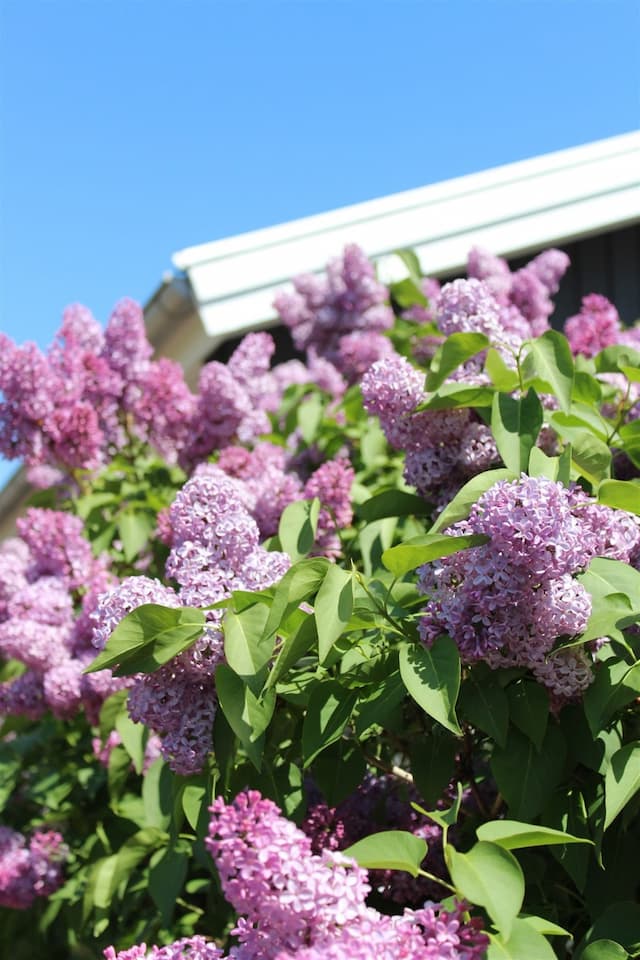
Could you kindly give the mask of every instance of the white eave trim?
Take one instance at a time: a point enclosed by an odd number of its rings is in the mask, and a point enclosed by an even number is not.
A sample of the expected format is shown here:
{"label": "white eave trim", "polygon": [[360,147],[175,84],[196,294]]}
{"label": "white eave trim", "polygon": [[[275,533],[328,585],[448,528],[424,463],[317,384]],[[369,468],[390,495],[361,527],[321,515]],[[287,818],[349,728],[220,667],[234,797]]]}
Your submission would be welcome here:
{"label": "white eave trim", "polygon": [[274,321],[273,296],[296,274],[322,270],[328,259],[339,254],[347,243],[357,243],[379,263],[380,276],[387,281],[403,275],[400,261],[391,254],[400,247],[414,247],[425,273],[436,275],[456,271],[464,265],[469,248],[477,243],[499,254],[517,255],[547,245],[563,243],[640,220],[640,133],[631,133],[343,208],[230,238],[188,248],[173,255],[174,264],[188,275],[206,333],[213,337],[249,329]]}

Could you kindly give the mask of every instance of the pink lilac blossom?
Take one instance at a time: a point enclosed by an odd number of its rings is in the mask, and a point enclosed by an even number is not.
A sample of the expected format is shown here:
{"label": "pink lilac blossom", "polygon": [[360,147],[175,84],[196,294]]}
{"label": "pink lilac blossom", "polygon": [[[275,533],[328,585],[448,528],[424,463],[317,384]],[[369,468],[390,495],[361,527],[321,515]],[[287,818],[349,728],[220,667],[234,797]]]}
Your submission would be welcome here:
{"label": "pink lilac blossom", "polygon": [[60,887],[63,881],[63,865],[69,854],[60,833],[53,831],[35,831],[28,843],[25,837],[5,826],[0,826],[0,905],[16,909],[27,909],[37,897],[47,897]]}
{"label": "pink lilac blossom", "polygon": [[242,481],[251,498],[249,510],[259,527],[261,537],[265,538],[275,534],[283,511],[289,504],[302,497],[302,485],[296,473],[287,471],[286,456],[283,448],[267,442],[259,443],[250,451],[242,447],[228,447],[220,453],[217,463],[218,467],[228,475]]}
{"label": "pink lilac blossom", "polygon": [[40,719],[47,711],[42,677],[40,673],[32,670],[28,670],[14,679],[0,684],[0,714],[7,716],[11,715],[24,716],[33,720]]}
{"label": "pink lilac blossom", "polygon": [[564,331],[574,355],[581,354],[588,357],[592,357],[608,346],[619,342],[622,329],[617,309],[606,297],[593,293],[582,298],[581,309],[579,313],[567,319],[564,325]]}
{"label": "pink lilac blossom", "polygon": [[395,355],[376,363],[368,370],[361,382],[364,408],[369,414],[378,415],[384,433],[392,447],[405,450],[404,477],[407,483],[416,488],[420,494],[438,506],[442,506],[470,476],[487,468],[499,461],[498,451],[489,428],[481,422],[475,412],[465,408],[454,409],[414,411],[424,399],[424,374],[415,368],[403,357]]}
{"label": "pink lilac blossom", "polygon": [[570,265],[569,257],[562,251],[555,249],[543,251],[519,270],[512,274],[506,261],[476,246],[469,252],[468,265],[469,277],[483,281],[487,290],[491,293],[501,308],[500,317],[503,327],[523,339],[541,335],[549,328],[549,318],[554,308],[551,298],[558,290],[561,279]]}
{"label": "pink lilac blossom", "polygon": [[152,946],[148,952],[145,943],[117,952],[112,945],[104,950],[104,960],[220,960],[223,956],[222,951],[212,943],[201,936],[197,935],[187,938],[183,938],[163,947]]}
{"label": "pink lilac blossom", "polygon": [[197,401],[185,382],[182,367],[177,363],[167,358],[160,358],[157,362],[150,364],[140,382],[140,393],[135,403],[134,412],[137,432],[140,438],[149,442],[169,463],[175,463],[180,453],[190,441],[191,426],[194,418]]}
{"label": "pink lilac blossom", "polygon": [[424,374],[417,370],[405,357],[395,354],[373,364],[365,374],[360,385],[365,409],[371,415],[378,416],[388,441],[395,449],[403,449],[407,446],[412,413],[424,397]]}
{"label": "pink lilac blossom", "polygon": [[579,696],[591,676],[587,659],[575,649],[571,656],[552,652],[555,645],[562,636],[578,636],[585,630],[591,611],[591,597],[575,578],[595,556],[609,556],[630,563],[640,552],[640,524],[630,514],[599,505],[577,488],[568,489],[543,477],[533,478],[523,476],[517,481],[497,483],[478,499],[466,521],[460,521],[449,530],[454,534],[486,534],[490,539],[485,545],[457,553],[420,569],[419,586],[429,598],[420,623],[420,635],[428,646],[443,632],[453,637],[465,662],[484,660],[493,668],[504,666],[528,667],[556,698],[556,703]]}
{"label": "pink lilac blossom", "polygon": [[291,331],[295,346],[300,350],[314,349],[318,355],[327,359],[340,368],[340,339],[345,335],[360,331],[378,333],[393,326],[393,314],[389,306],[387,288],[376,280],[374,268],[362,250],[356,245],[346,246],[342,256],[329,262],[324,277],[305,275],[293,279],[293,292],[281,292],[275,299],[274,306]]}
{"label": "pink lilac blossom", "polygon": [[351,499],[351,490],[355,476],[353,468],[347,459],[336,458],[321,465],[311,476],[305,485],[303,493],[306,499],[318,498],[321,504],[313,553],[334,558],[342,551],[338,532],[351,524],[353,517],[353,509]]}
{"label": "pink lilac blossom", "polygon": [[357,383],[373,363],[394,353],[394,349],[389,338],[379,333],[359,331],[340,337],[338,350],[339,354],[338,366],[349,383]]}
{"label": "pink lilac blossom", "polygon": [[206,845],[215,862],[225,897],[246,922],[238,931],[242,943],[253,933],[268,937],[269,956],[274,956],[281,949],[294,950],[326,936],[334,928],[353,922],[365,909],[364,902],[369,890],[366,874],[355,862],[328,850],[319,855],[311,854],[311,842],[294,824],[282,817],[277,806],[253,790],[238,795],[232,804],[226,805],[221,797],[214,801]]}
{"label": "pink lilac blossom", "polygon": [[83,535],[83,524],[81,519],[66,513],[45,509],[30,508],[16,523],[18,533],[30,549],[30,561],[27,574],[30,581],[49,574],[64,579],[70,589],[76,589],[83,585],[88,572],[92,569],[94,562],[90,545]]}
{"label": "pink lilac blossom", "polygon": [[114,681],[109,670],[87,678],[82,673],[96,654],[89,644],[89,619],[100,591],[111,582],[104,558],[94,558],[89,545],[82,536],[82,523],[73,516],[55,511],[32,509],[17,524],[21,537],[10,542],[0,553],[0,557],[15,557],[15,571],[5,571],[0,563],[0,596],[3,600],[0,622],[0,650],[4,656],[14,658],[27,667],[27,671],[16,679],[0,686],[0,699],[4,712],[38,718],[49,708],[56,717],[68,718],[83,706],[90,720],[95,719],[104,699],[121,686],[123,681]]}

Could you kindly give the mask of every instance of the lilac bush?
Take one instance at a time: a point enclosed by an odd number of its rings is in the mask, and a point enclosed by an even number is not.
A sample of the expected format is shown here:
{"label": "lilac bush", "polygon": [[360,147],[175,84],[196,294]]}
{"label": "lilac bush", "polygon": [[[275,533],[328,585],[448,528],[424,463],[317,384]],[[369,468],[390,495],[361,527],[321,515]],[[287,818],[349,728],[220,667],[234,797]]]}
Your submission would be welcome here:
{"label": "lilac bush", "polygon": [[609,300],[591,292],[574,318],[556,317],[553,300],[570,262],[561,250],[544,251],[519,270],[485,250],[470,251],[467,278],[445,283],[422,275],[416,256],[401,251],[409,276],[386,287],[362,249],[349,245],[320,275],[297,278],[275,303],[300,355],[274,366],[275,341],[266,331],[248,334],[228,359],[205,364],[194,393],[173,361],[153,358],[138,305],[119,302],[103,330],[85,307],[71,306],[50,349],[0,342],[0,453],[23,460],[40,492],[0,551],[0,803],[0,919],[20,957],[173,960],[408,957],[429,960],[562,960],[636,953],[638,824],[640,558],[638,328],[625,327]]}

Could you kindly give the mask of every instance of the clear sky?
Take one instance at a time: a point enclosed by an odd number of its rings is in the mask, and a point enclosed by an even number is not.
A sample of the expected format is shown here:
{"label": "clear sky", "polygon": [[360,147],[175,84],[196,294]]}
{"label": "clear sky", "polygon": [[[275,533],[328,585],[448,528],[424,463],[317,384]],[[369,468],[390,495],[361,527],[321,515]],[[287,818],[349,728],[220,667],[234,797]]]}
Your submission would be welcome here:
{"label": "clear sky", "polygon": [[103,322],[117,297],[128,294],[144,302],[158,285],[174,251],[187,246],[639,128],[640,0],[217,0],[0,0],[0,328],[18,340],[33,339],[45,346],[51,341],[66,303],[85,302]]}

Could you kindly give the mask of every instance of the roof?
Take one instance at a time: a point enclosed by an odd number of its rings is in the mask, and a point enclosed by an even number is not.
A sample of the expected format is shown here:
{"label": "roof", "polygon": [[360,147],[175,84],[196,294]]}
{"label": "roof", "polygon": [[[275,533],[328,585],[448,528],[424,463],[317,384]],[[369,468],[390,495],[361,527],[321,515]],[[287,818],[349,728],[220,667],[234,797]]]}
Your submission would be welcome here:
{"label": "roof", "polygon": [[381,278],[388,281],[406,276],[406,269],[392,251],[411,246],[418,255],[424,273],[434,276],[449,274],[463,267],[470,247],[479,244],[497,254],[515,256],[550,245],[561,244],[640,220],[640,132],[634,132],[454,179],[179,251],[173,258],[174,265],[187,276],[206,335],[217,338],[268,324],[276,318],[272,305],[274,295],[298,273],[318,271],[348,243],[358,243],[370,257],[377,259]]}

